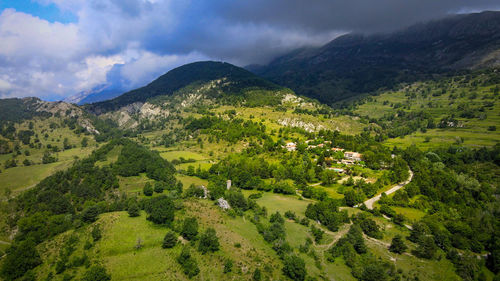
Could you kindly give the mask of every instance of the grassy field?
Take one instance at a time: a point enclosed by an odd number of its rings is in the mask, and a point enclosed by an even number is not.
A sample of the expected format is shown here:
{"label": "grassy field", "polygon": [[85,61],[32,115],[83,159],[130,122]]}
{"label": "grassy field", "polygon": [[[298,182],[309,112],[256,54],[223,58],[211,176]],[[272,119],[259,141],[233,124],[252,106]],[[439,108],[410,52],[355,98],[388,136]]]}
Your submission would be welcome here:
{"label": "grassy field", "polygon": [[[434,90],[425,95],[419,93],[410,96],[404,91],[389,91],[369,99],[363,104],[358,106],[355,113],[372,118],[380,118],[387,114],[394,114],[399,110],[410,112],[424,111],[430,114],[436,122],[452,113],[463,126],[458,128],[430,129],[424,133],[419,131],[402,138],[387,139],[386,144],[390,146],[406,147],[415,144],[425,149],[431,148],[445,144],[455,143],[459,141],[468,146],[490,146],[500,142],[500,130],[491,131],[487,128],[500,125],[500,99],[492,94],[494,87],[458,87],[452,84],[442,93],[436,93],[442,90],[431,83],[417,83],[408,88],[413,89],[420,87],[429,87]],[[483,108],[475,114],[483,116],[481,117],[468,118],[460,117],[460,108],[469,108]],[[487,103],[491,103],[492,107],[483,107]]]}
{"label": "grassy field", "polygon": [[[287,211],[291,211],[296,213],[297,215],[304,216],[307,205],[311,203],[311,201],[305,200],[299,200],[297,196],[287,196],[268,192],[264,192],[262,197],[255,201],[261,206],[265,206],[270,214],[274,213],[278,211],[283,215]],[[253,193],[257,193],[254,191],[250,191],[242,190],[246,197],[247,196]]]}
{"label": "grassy field", "polygon": [[[0,197],[4,196],[6,190],[9,189],[14,194],[34,186],[43,179],[58,171],[63,170],[70,167],[76,158],[81,158],[90,154],[95,147],[88,147],[86,148],[75,148],[56,153],[58,160],[57,162],[46,164],[37,164],[29,166],[24,166],[21,164],[20,166],[3,170],[0,174]],[[26,156],[22,155],[17,157],[18,162],[22,162],[26,158],[35,159],[37,154],[34,149],[32,156]]]}

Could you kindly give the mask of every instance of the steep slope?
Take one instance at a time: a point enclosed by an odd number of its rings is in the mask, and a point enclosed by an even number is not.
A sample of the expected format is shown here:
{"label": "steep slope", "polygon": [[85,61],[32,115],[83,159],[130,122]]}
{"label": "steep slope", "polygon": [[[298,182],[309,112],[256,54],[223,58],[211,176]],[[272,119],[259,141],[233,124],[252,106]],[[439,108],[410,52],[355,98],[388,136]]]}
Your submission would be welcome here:
{"label": "steep slope", "polygon": [[65,102],[46,102],[34,97],[20,99],[16,98],[8,99],[0,99],[0,121],[5,122],[18,122],[31,119],[35,117],[44,117],[59,116],[65,118],[77,118],[77,123],[90,133],[98,133],[91,121],[91,120],[85,117],[86,112],[79,107]]}
{"label": "steep slope", "polygon": [[109,101],[95,103],[86,107],[94,113],[99,114],[109,111],[116,110],[127,105],[138,102],[144,102],[153,97],[163,95],[172,95],[174,92],[194,83],[204,83],[223,78],[232,83],[228,83],[224,90],[227,92],[237,94],[241,93],[244,89],[256,87],[269,90],[274,89],[280,89],[278,86],[259,77],[246,70],[227,63],[207,61],[205,62],[197,62],[185,65],[172,70],[161,76],[146,86],[126,93]]}
{"label": "steep slope", "polygon": [[500,12],[484,12],[481,13],[455,16],[423,24],[414,25],[404,30],[388,34],[365,35],[361,34],[350,34],[342,36],[319,48],[300,49],[277,59],[263,67],[251,67],[253,72],[281,85],[289,87],[299,94],[312,97],[327,103],[332,103],[365,92],[369,92],[385,87],[389,88],[399,81],[411,81],[432,74],[461,70],[483,68],[500,66]]}

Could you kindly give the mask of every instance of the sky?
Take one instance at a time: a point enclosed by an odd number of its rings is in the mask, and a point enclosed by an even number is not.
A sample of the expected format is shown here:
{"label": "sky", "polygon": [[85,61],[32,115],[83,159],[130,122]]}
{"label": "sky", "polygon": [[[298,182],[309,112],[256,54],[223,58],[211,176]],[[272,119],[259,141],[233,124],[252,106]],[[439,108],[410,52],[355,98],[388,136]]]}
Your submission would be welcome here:
{"label": "sky", "polygon": [[496,0],[272,0],[0,0],[0,98],[36,96],[46,100],[58,100],[97,88],[110,87],[124,91],[145,85],[168,70],[193,61],[208,60],[225,61],[241,66],[252,64],[263,64],[296,48],[323,45],[338,36],[350,32],[374,33],[392,31],[416,23],[460,13],[477,12],[487,10],[500,10],[500,2]]}

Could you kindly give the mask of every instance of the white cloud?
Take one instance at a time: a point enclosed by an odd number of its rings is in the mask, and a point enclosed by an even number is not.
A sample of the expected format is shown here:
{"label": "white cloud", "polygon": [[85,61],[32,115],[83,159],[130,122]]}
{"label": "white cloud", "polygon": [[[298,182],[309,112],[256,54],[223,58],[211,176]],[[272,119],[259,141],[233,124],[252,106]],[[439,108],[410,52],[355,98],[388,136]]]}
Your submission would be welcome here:
{"label": "white cloud", "polygon": [[65,12],[72,12],[78,20],[74,23],[54,23],[11,9],[0,11],[0,97],[19,96],[35,96],[50,98],[70,96],[102,84],[117,82],[108,80],[111,74],[120,76],[111,78],[127,84],[127,88],[141,86],[174,67],[194,61],[211,59],[228,61],[240,65],[265,62],[292,49],[309,45],[321,45],[342,33],[338,30],[361,30],[368,27],[379,28],[388,24],[392,26],[426,18],[437,16],[450,11],[457,11],[461,8],[481,7],[498,0],[479,0],[472,2],[465,0],[443,0],[438,2],[414,0],[403,3],[399,0],[383,0],[380,5],[373,6],[370,0],[351,1],[323,0],[309,6],[298,0],[257,0],[253,1],[209,0],[32,0],[44,4],[54,4]]}

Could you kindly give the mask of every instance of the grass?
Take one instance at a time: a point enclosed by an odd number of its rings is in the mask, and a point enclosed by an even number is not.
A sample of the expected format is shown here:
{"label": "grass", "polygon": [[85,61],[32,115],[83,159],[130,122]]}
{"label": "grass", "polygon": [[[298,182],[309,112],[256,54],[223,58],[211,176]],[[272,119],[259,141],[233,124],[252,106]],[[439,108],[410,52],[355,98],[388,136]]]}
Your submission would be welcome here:
{"label": "grass", "polygon": [[418,276],[418,280],[426,281],[437,280],[442,280],[457,281],[462,280],[455,274],[454,267],[450,261],[443,258],[440,260],[430,260],[420,259],[413,256],[405,255],[400,255],[389,252],[386,247],[368,240],[366,242],[370,250],[377,256],[385,260],[391,260],[397,268],[403,270],[403,274],[408,275],[412,275],[416,274]]}
{"label": "grass", "polygon": [[[494,131],[489,131],[487,127],[500,125],[500,100],[492,95],[492,87],[478,87],[462,86],[458,87],[451,82],[451,87],[447,88],[444,94],[435,96],[430,94],[426,97],[420,94],[410,98],[402,91],[389,91],[381,94],[375,97],[361,105],[354,112],[372,118],[379,118],[387,114],[393,114],[398,110],[410,111],[417,112],[422,110],[430,114],[438,123],[441,118],[451,114],[455,114],[457,120],[463,124],[463,128],[430,129],[423,133],[419,131],[402,138],[388,139],[385,143],[389,146],[407,147],[413,144],[415,144],[424,149],[428,149],[447,144],[451,144],[457,142],[458,137],[462,139],[464,145],[471,146],[490,146],[494,145],[500,141],[500,130]],[[472,107],[479,108],[483,106],[486,102],[490,102],[494,105],[479,112],[486,118],[469,118],[457,117],[461,111],[456,108],[462,104],[466,104]],[[432,88],[439,89],[431,83],[416,83]],[[390,105],[400,104],[404,105],[398,109]],[[477,94],[474,98],[473,93]]]}
{"label": "grass", "polygon": [[208,181],[197,177],[178,174],[177,173],[176,177],[178,180],[182,182],[184,188],[188,188],[191,184],[194,184],[196,186],[202,186],[200,185],[208,186]]}
{"label": "grass", "polygon": [[421,219],[421,218],[425,216],[425,212],[422,211],[417,209],[412,208],[400,207],[391,207],[396,213],[401,214],[406,218],[410,220],[410,222],[417,221]]}
{"label": "grass", "polygon": [[[93,148],[88,147],[86,148],[74,148],[57,153],[58,161],[54,163],[46,164],[39,164],[28,166],[19,165],[18,167],[11,168],[4,170],[0,173],[0,196],[4,196],[6,190],[9,189],[15,194],[29,188],[34,186],[43,179],[58,171],[63,170],[70,167],[75,159],[75,156],[82,158],[90,154]],[[18,156],[18,162],[22,162],[26,156]],[[28,156],[31,158],[36,156]]]}
{"label": "grass", "polygon": [[[296,213],[297,215],[304,216],[307,205],[312,202],[305,200],[300,200],[295,196],[288,196],[267,192],[265,192],[256,202],[261,206],[263,206],[267,208],[269,215],[278,211],[283,215],[287,211],[291,211]],[[247,196],[253,193],[257,193],[254,191],[248,191],[244,190],[243,193]]]}
{"label": "grass", "polygon": [[137,195],[141,196],[142,194],[143,188],[146,183],[149,182],[152,184],[154,183],[154,180],[149,179],[146,175],[146,174],[143,173],[138,176],[123,177],[119,176],[118,176],[120,188],[120,190],[132,195]]}
{"label": "grass", "polygon": [[179,159],[182,157],[185,159],[203,160],[207,159],[206,158],[205,156],[199,153],[194,152],[190,151],[168,151],[164,152],[161,152],[160,155],[161,156],[165,159],[169,161],[171,161],[175,159]]}

